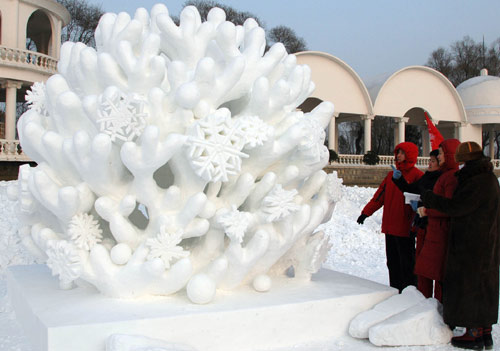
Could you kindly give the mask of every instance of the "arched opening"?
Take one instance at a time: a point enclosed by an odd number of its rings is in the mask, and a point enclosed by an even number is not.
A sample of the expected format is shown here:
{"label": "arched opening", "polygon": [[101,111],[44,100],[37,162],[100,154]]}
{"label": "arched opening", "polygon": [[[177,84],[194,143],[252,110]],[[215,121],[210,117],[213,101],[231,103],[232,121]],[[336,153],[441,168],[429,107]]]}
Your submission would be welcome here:
{"label": "arched opening", "polygon": [[27,24],[26,35],[26,48],[27,50],[39,52],[44,54],[48,54],[49,50],[52,33],[51,23],[47,15],[41,10],[36,10],[30,17]]}

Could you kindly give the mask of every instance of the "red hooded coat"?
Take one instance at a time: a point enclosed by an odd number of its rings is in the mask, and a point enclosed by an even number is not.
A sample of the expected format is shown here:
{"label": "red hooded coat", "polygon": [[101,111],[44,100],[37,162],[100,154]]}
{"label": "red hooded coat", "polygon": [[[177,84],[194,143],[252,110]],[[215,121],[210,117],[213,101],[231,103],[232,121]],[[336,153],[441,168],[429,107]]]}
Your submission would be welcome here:
{"label": "red hooded coat", "polygon": [[[380,185],[373,197],[367,204],[361,212],[369,217],[376,211],[383,206],[382,227],[381,231],[386,234],[403,237],[409,237],[410,226],[414,213],[410,206],[405,204],[403,194],[391,179],[394,171],[390,171]],[[414,143],[408,142],[404,142],[397,145],[394,151],[395,157],[400,149],[404,151],[406,156],[404,162],[396,164],[397,169],[401,171],[404,178],[409,184],[414,182],[422,176],[424,173],[415,167],[418,155],[418,148]]]}
{"label": "red hooded coat", "polygon": [[[415,265],[415,274],[439,281],[443,279],[444,262],[447,248],[449,225],[449,216],[434,209],[426,209],[428,218],[428,223],[422,248],[417,254]],[[456,149],[461,142],[456,139],[447,139],[439,145],[443,149],[445,162],[439,167],[442,173],[434,185],[433,192],[438,195],[448,198],[452,198],[455,189],[458,183],[455,173],[458,169],[458,165],[455,161],[454,155]]]}

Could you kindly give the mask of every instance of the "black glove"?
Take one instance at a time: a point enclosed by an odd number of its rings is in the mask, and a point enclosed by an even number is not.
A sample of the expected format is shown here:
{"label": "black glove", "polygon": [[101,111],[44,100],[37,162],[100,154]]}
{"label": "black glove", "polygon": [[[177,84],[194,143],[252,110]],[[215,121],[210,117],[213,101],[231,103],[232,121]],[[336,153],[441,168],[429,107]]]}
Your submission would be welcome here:
{"label": "black glove", "polygon": [[358,218],[357,221],[358,224],[363,224],[365,220],[368,216],[362,213]]}

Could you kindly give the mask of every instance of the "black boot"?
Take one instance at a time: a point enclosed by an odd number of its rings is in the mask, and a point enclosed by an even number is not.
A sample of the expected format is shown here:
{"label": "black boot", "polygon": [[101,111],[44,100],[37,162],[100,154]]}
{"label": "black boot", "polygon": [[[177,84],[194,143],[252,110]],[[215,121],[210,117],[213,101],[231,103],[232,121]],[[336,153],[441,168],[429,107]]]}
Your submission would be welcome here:
{"label": "black boot", "polygon": [[483,338],[484,346],[486,350],[492,350],[493,348],[493,341],[491,331],[492,333],[492,327],[490,326],[486,327],[483,327]]}
{"label": "black boot", "polygon": [[467,328],[465,334],[459,337],[453,337],[451,340],[451,344],[456,347],[459,348],[475,350],[482,350],[484,346],[483,336],[483,332],[482,328]]}

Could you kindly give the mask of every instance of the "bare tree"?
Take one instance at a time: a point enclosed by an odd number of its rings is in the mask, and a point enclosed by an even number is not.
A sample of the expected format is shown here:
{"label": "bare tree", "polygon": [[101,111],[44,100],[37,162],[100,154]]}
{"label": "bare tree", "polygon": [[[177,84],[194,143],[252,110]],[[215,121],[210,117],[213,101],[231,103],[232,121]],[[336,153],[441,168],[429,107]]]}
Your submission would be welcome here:
{"label": "bare tree", "polygon": [[468,36],[465,36],[463,39],[455,42],[447,49],[441,47],[432,52],[428,60],[426,65],[439,71],[443,74],[456,86],[468,79],[477,76],[482,68],[487,68],[490,75],[498,75],[500,72],[500,38],[493,42],[488,50],[483,43],[478,43]]}
{"label": "bare tree", "polygon": [[289,53],[294,53],[307,50],[307,47],[304,39],[297,36],[294,30],[286,26],[278,26],[271,29],[268,34],[268,40],[272,43],[270,44],[279,42],[283,43]]}
{"label": "bare tree", "polygon": [[450,76],[454,68],[453,65],[453,61],[451,53],[443,47],[439,47],[439,48],[432,52],[426,64],[428,66],[433,68],[437,70],[447,77]]}
{"label": "bare tree", "polygon": [[85,0],[56,0],[68,10],[71,16],[70,22],[62,29],[61,42],[71,41],[76,42],[81,42],[87,45],[95,47],[94,33],[100,18],[104,13],[100,6],[91,5]]}
{"label": "bare tree", "polygon": [[183,4],[186,6],[195,6],[200,13],[202,20],[206,20],[209,11],[214,7],[219,7],[225,11],[227,20],[237,25],[242,25],[247,18],[253,18],[260,26],[266,30],[268,43],[273,44],[279,42],[283,43],[289,53],[293,53],[301,51],[307,50],[306,44],[304,39],[297,36],[294,30],[286,26],[281,25],[274,27],[267,32],[265,24],[259,17],[250,12],[237,10],[230,6],[222,4],[218,2],[210,0],[189,0]]}

